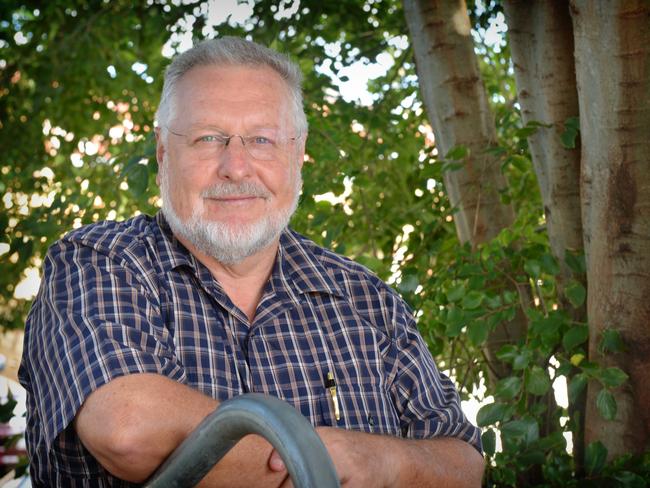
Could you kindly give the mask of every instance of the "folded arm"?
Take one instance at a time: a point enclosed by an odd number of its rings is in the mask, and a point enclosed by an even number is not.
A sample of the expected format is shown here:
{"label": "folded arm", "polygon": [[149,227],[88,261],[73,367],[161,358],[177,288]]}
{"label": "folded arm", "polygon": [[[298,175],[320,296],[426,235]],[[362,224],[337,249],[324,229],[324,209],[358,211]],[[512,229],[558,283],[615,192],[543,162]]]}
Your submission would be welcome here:
{"label": "folded arm", "polygon": [[[477,488],[481,486],[484,464],[483,458],[473,446],[456,438],[438,438],[419,440],[404,439],[383,435],[370,434],[335,428],[319,428],[318,431],[333,460],[343,487],[360,488],[410,487],[433,488]],[[281,467],[281,460],[275,451],[271,459],[271,467]],[[282,488],[291,487],[291,481],[287,480]]]}
{"label": "folded arm", "polygon": [[[98,461],[112,474],[127,481],[140,482],[145,481],[169,455],[194,429],[200,422],[218,406],[218,402],[188,387],[159,375],[151,374],[134,374],[118,378],[99,388],[88,397],[76,416],[74,424],[77,433],[84,445]],[[261,437],[250,435],[241,440],[217,465],[202,482],[200,486],[209,487],[279,486],[288,474],[284,469],[272,471],[268,464],[273,447]]]}

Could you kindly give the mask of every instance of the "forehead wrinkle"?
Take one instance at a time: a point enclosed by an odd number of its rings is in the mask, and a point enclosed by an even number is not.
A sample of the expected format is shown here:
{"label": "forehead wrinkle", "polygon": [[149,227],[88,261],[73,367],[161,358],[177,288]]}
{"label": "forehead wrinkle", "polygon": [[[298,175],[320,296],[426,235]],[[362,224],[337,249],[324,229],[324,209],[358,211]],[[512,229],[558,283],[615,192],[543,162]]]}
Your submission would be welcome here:
{"label": "forehead wrinkle", "polygon": [[[244,70],[242,73],[255,76],[244,76],[242,81],[248,87],[258,85],[259,89],[247,89],[239,90],[233,89],[232,74],[237,71],[237,67],[216,68],[211,66],[193,68],[179,81],[173,100],[175,105],[184,107],[183,111],[175,111],[175,120],[182,123],[191,122],[191,127],[200,126],[208,126],[217,127],[221,130],[226,126],[237,128],[244,127],[249,131],[257,128],[270,127],[279,130],[295,127],[291,94],[283,79],[275,79],[274,73],[269,73],[267,69]],[[206,79],[213,78],[218,85],[224,79],[228,89],[224,91],[217,91],[215,86],[204,83]],[[274,93],[280,95],[279,99],[273,96],[267,99],[269,84],[278,86]],[[195,77],[202,72],[206,72],[200,80]],[[190,116],[186,119],[182,118],[182,112]]]}

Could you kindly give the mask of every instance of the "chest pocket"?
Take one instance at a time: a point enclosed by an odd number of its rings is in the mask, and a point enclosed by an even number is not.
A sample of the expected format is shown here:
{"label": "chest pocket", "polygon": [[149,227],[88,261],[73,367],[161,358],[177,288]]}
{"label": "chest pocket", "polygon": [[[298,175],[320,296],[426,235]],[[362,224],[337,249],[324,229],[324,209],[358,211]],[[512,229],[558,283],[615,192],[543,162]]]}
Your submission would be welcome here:
{"label": "chest pocket", "polygon": [[[289,312],[274,319],[272,326],[260,327],[251,332],[246,349],[255,391],[277,396],[291,403],[316,426],[334,426],[361,431],[400,435],[399,418],[390,394],[391,369],[394,346],[390,339],[362,318],[352,314],[348,317],[325,321],[315,316],[302,313],[300,317]],[[328,372],[333,373],[340,418],[336,420],[333,398],[327,384],[326,377]]]}

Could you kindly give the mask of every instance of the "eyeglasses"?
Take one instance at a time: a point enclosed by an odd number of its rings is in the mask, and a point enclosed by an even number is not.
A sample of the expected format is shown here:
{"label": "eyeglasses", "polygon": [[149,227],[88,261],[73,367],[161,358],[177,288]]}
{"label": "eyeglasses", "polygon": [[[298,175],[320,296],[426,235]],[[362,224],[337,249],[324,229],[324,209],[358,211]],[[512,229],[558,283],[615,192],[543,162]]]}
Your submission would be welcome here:
{"label": "eyeglasses", "polygon": [[248,154],[254,159],[268,161],[282,158],[286,153],[287,146],[299,139],[301,135],[293,137],[287,137],[272,129],[258,129],[255,134],[244,136],[238,134],[228,135],[212,130],[200,129],[187,134],[178,133],[167,128],[171,134],[185,139],[185,143],[197,159],[204,160],[214,159],[220,156],[228,146],[233,138],[239,138]]}

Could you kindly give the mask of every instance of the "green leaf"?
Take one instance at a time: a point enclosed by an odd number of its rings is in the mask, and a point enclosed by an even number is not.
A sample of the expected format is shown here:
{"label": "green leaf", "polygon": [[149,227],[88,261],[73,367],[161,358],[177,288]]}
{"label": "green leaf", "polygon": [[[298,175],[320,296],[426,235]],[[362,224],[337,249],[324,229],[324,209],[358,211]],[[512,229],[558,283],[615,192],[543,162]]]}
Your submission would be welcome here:
{"label": "green leaf", "polygon": [[511,407],[501,403],[493,403],[482,406],[477,414],[477,425],[482,427],[494,424],[497,422],[505,420],[510,415]]}
{"label": "green leaf", "polygon": [[419,285],[418,275],[414,274],[409,274],[404,276],[403,276],[399,284],[398,283],[398,288],[401,292],[406,293],[413,293]]}
{"label": "green leaf", "polygon": [[463,311],[454,306],[449,308],[447,313],[446,330],[445,334],[449,337],[455,337],[459,335],[466,322],[466,318]]}
{"label": "green leaf", "polygon": [[496,432],[492,429],[488,429],[481,435],[482,444],[484,452],[489,456],[493,456],[496,450]]}
{"label": "green leaf", "polygon": [[532,353],[529,349],[524,349],[514,358],[513,363],[513,370],[521,370],[527,368],[532,358]]}
{"label": "green leaf", "polygon": [[569,149],[573,149],[576,147],[576,143],[575,143],[578,133],[576,130],[567,129],[560,135],[561,142],[564,148]]}
{"label": "green leaf", "polygon": [[147,189],[149,177],[148,165],[140,164],[139,163],[128,166],[125,170],[126,179],[129,186],[129,190],[137,197],[144,195]]}
{"label": "green leaf", "polygon": [[524,269],[530,276],[534,278],[538,278],[540,276],[541,272],[541,266],[539,262],[535,260],[527,260],[524,265]]}
{"label": "green leaf", "polygon": [[568,387],[568,396],[571,403],[575,403],[582,392],[583,392],[587,384],[588,380],[587,375],[583,373],[579,373],[572,378],[569,382]]}
{"label": "green leaf", "polygon": [[9,391],[6,402],[0,406],[0,422],[4,423],[8,423],[12,419],[14,415],[14,410],[18,402],[15,399],[10,389]]}
{"label": "green leaf", "polygon": [[446,154],[444,159],[449,160],[462,160],[467,158],[470,154],[470,150],[467,146],[459,145],[451,148]]}
{"label": "green leaf", "polygon": [[579,119],[576,117],[569,117],[565,122],[565,128],[564,132],[560,135],[561,141],[563,146],[568,149],[572,149],[576,147],[576,139],[579,133]]}
{"label": "green leaf", "polygon": [[545,454],[542,450],[538,449],[531,450],[525,451],[518,455],[517,462],[526,467],[537,465],[543,465],[546,459]]}
{"label": "green leaf", "polygon": [[449,302],[455,302],[461,299],[465,295],[466,291],[464,284],[461,283],[456,285],[449,289],[446,295]]}
{"label": "green leaf", "polygon": [[584,325],[573,325],[564,335],[562,341],[564,348],[567,352],[571,352],[578,345],[582,344],[588,340],[589,332],[588,326]]}
{"label": "green leaf", "polygon": [[628,375],[623,371],[616,367],[609,367],[611,368],[604,369],[598,377],[602,382],[605,386],[612,387],[617,387],[621,385],[628,379]]}
{"label": "green leaf", "polygon": [[566,263],[573,272],[580,275],[586,273],[586,264],[585,257],[583,253],[574,253],[567,250],[564,258]]}
{"label": "green leaf", "polygon": [[513,376],[502,379],[496,384],[495,391],[495,395],[505,400],[509,400],[514,398],[518,395],[521,390],[522,380],[520,377]]}
{"label": "green leaf", "polygon": [[519,353],[517,347],[513,345],[504,345],[497,351],[496,356],[499,360],[506,362],[511,362],[517,357]]}
{"label": "green leaf", "polygon": [[612,329],[605,329],[602,334],[601,340],[598,347],[599,352],[603,354],[610,353],[615,353],[623,351],[625,347],[619,331]]}
{"label": "green leaf", "polygon": [[537,421],[531,417],[517,420],[516,420],[503,424],[500,429],[501,431],[502,441],[510,447],[514,447],[513,444],[518,444],[522,443],[527,446],[539,439],[539,427]]}
{"label": "green leaf", "polygon": [[647,488],[647,484],[645,480],[640,476],[632,472],[628,471],[622,471],[615,474],[614,478],[621,483],[621,486],[628,488]]}
{"label": "green leaf", "polygon": [[462,307],[469,310],[473,310],[479,307],[483,301],[484,297],[485,297],[484,293],[480,292],[476,290],[471,290],[464,296],[462,300]]}
{"label": "green leaf", "polygon": [[608,453],[607,449],[599,440],[588,445],[585,451],[585,468],[588,475],[594,476],[600,473],[605,465]]}
{"label": "green leaf", "polygon": [[487,325],[485,321],[481,320],[476,320],[468,324],[467,335],[471,343],[476,346],[479,346],[484,343],[487,339],[489,330]]}
{"label": "green leaf", "polygon": [[549,253],[546,253],[542,255],[540,260],[543,271],[549,274],[554,275],[558,274],[561,271],[556,259]]}
{"label": "green leaf", "polygon": [[465,163],[452,161],[450,162],[445,162],[442,166],[442,171],[445,172],[450,172],[457,171],[463,168]]}
{"label": "green leaf", "polygon": [[615,399],[612,393],[606,389],[602,389],[598,394],[596,400],[596,405],[602,417],[606,420],[612,420],[615,418],[617,410],[617,404]]}
{"label": "green leaf", "polygon": [[570,117],[566,119],[565,124],[566,127],[577,131],[578,130],[580,129],[579,117],[575,116],[574,117]]}
{"label": "green leaf", "polygon": [[494,309],[501,307],[502,303],[502,300],[500,295],[488,296],[487,294],[485,298],[485,303],[489,308]]}
{"label": "green leaf", "polygon": [[540,439],[536,443],[536,447],[545,451],[558,448],[564,450],[566,447],[566,440],[562,432],[557,431],[552,433],[547,436]]}
{"label": "green leaf", "polygon": [[540,396],[545,394],[549,389],[551,385],[550,379],[547,372],[539,366],[533,366],[528,374],[526,386],[527,391],[532,394]]}
{"label": "green leaf", "polygon": [[566,296],[572,305],[576,308],[580,307],[584,303],[586,296],[586,291],[583,285],[577,281],[573,280],[567,286],[564,291]]}

